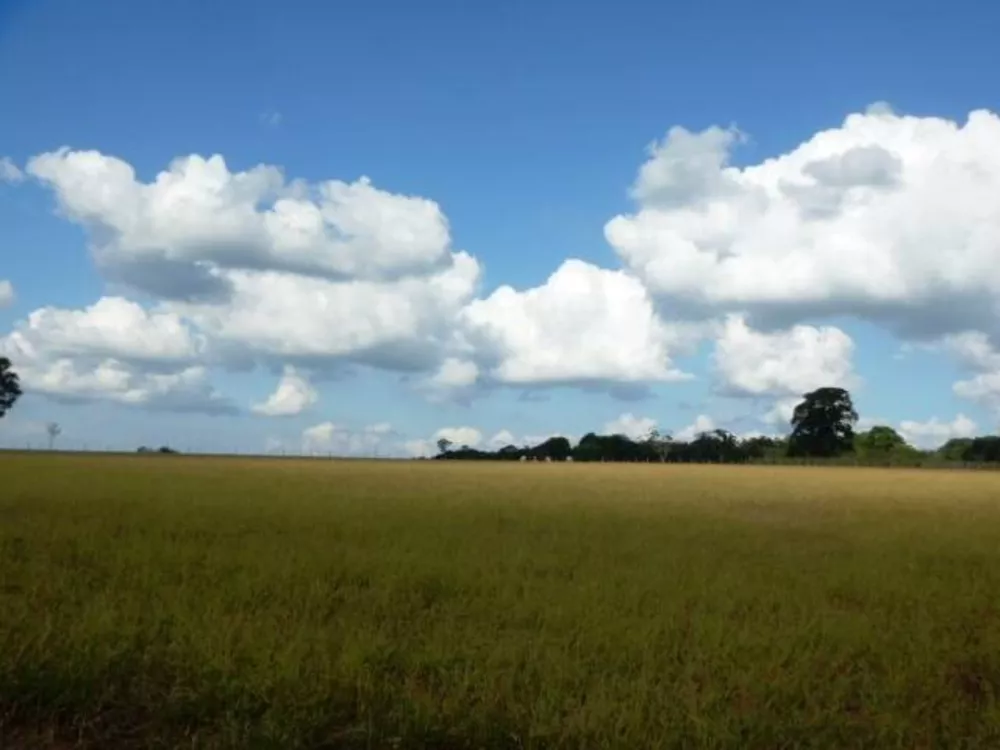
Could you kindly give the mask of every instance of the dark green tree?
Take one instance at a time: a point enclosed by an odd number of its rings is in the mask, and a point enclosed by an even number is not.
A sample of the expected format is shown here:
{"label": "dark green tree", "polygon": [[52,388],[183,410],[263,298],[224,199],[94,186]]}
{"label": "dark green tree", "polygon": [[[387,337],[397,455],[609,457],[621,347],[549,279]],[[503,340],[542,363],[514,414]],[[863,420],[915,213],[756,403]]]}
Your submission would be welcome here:
{"label": "dark green tree", "polygon": [[514,445],[508,444],[498,450],[497,455],[500,460],[516,460],[520,458],[523,453],[521,449]]}
{"label": "dark green tree", "polygon": [[803,400],[795,409],[791,420],[792,430],[789,440],[789,456],[834,457],[854,450],[854,427],[858,419],[849,391],[836,387],[824,387],[803,395]]}
{"label": "dark green tree", "polygon": [[578,443],[573,452],[573,458],[577,461],[600,461],[602,458],[602,441],[600,437],[594,433],[590,432],[583,436]]}
{"label": "dark green tree", "polygon": [[22,394],[18,375],[11,368],[11,364],[10,360],[4,357],[0,357],[0,418],[2,418],[13,406]]}
{"label": "dark green tree", "polygon": [[560,436],[556,436],[548,439],[531,450],[530,454],[539,459],[549,458],[555,461],[564,461],[572,454],[572,447],[570,442],[567,438]]}
{"label": "dark green tree", "polygon": [[742,440],[740,446],[743,455],[748,459],[762,459],[779,451],[780,447],[780,441],[775,438],[766,436],[754,436]]}
{"label": "dark green tree", "polygon": [[973,438],[951,438],[937,450],[938,455],[944,459],[950,461],[960,461],[964,460],[964,454],[973,445]]}
{"label": "dark green tree", "polygon": [[877,456],[885,456],[907,446],[905,439],[889,426],[878,425],[865,432],[856,434],[854,442],[856,450],[859,454]]}
{"label": "dark green tree", "polygon": [[714,463],[733,462],[741,460],[741,453],[736,437],[729,431],[721,429],[701,432],[687,445],[687,451],[690,459],[699,462],[710,462]]}
{"label": "dark green tree", "polygon": [[667,460],[671,450],[672,436],[668,433],[662,433],[653,427],[645,438],[645,446],[652,459],[658,461],[663,462]]}
{"label": "dark green tree", "polygon": [[962,458],[964,461],[977,462],[1000,462],[1000,436],[980,436],[973,439],[967,448],[963,452]]}

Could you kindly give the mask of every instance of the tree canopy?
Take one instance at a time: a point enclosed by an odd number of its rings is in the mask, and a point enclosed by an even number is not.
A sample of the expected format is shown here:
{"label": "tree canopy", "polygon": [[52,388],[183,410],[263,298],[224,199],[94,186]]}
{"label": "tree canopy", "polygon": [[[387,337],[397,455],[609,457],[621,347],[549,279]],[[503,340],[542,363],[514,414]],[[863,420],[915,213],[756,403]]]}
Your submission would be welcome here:
{"label": "tree canopy", "polygon": [[510,444],[495,451],[480,450],[464,446],[456,450],[446,445],[436,458],[455,460],[536,460],[591,462],[669,462],[742,463],[750,460],[784,456],[785,442],[777,438],[753,437],[742,439],[725,430],[718,429],[699,434],[689,441],[674,440],[669,436],[654,432],[644,438],[634,439],[622,434],[600,435],[592,432],[585,435],[574,446],[568,438],[560,436],[550,438],[535,446],[518,447]]}
{"label": "tree canopy", "polygon": [[13,370],[10,360],[4,357],[0,357],[0,418],[2,418],[13,406],[22,394],[19,377]]}
{"label": "tree canopy", "polygon": [[789,456],[833,457],[854,451],[854,426],[859,419],[848,390],[836,387],[823,387],[804,395],[801,403],[796,406],[791,419],[792,431],[789,441]]}
{"label": "tree canopy", "polygon": [[897,451],[909,448],[904,438],[893,428],[883,425],[876,425],[867,431],[856,433],[854,439],[854,447],[856,454],[874,457],[890,455]]}
{"label": "tree canopy", "polygon": [[965,460],[964,456],[970,449],[973,444],[973,438],[952,438],[939,448],[937,452],[944,459],[950,461],[958,461]]}

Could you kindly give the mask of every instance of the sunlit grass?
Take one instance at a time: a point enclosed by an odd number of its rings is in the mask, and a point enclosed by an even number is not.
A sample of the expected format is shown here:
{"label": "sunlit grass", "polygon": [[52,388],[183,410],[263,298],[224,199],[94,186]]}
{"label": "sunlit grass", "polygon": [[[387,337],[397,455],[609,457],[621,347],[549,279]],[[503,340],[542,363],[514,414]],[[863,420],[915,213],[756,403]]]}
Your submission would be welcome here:
{"label": "sunlit grass", "polygon": [[84,740],[94,747],[366,747],[879,748],[1000,747],[1000,474],[951,471],[694,466],[416,463],[9,455],[0,455],[0,747]]}

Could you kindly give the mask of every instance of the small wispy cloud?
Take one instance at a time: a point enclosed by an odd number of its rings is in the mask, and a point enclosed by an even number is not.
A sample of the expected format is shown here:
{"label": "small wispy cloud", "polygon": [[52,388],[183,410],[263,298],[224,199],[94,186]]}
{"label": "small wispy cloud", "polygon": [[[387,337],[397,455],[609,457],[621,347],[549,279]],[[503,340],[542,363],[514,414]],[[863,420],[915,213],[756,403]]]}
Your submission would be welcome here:
{"label": "small wispy cloud", "polygon": [[24,175],[21,169],[8,157],[0,157],[0,182],[18,183],[24,179]]}
{"label": "small wispy cloud", "polygon": [[276,127],[280,125],[283,119],[281,112],[270,110],[260,114],[259,119],[262,124],[268,127]]}

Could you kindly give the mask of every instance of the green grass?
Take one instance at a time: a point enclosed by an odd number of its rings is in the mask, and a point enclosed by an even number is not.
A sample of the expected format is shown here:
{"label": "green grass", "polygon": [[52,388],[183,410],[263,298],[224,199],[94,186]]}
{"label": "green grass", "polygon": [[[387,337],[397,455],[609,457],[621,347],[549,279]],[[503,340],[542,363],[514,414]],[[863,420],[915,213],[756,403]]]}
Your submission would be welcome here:
{"label": "green grass", "polygon": [[0,747],[189,748],[903,748],[1000,747],[1000,474],[963,472],[775,467],[418,463],[13,455],[0,455]]}

